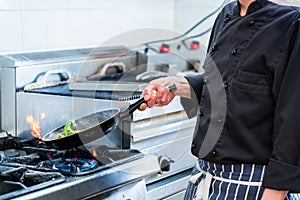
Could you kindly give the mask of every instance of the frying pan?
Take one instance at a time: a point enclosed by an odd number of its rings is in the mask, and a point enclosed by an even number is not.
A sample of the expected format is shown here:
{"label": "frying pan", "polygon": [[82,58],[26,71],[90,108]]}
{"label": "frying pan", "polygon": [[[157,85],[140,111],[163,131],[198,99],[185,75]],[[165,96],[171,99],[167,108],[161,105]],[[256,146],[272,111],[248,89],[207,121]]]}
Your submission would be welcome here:
{"label": "frying pan", "polygon": [[[141,98],[134,103],[129,106],[125,111],[121,111],[119,108],[115,108],[104,110],[91,114],[75,119],[74,120],[75,130],[79,131],[74,134],[64,137],[57,139],[57,136],[63,132],[65,125],[63,125],[49,132],[42,137],[42,142],[43,141],[48,145],[56,149],[60,150],[69,149],[83,145],[93,141],[107,134],[117,125],[119,121],[128,117],[132,115],[135,110],[139,108],[142,103],[146,102],[142,96]],[[177,85],[173,84],[168,87],[170,91],[175,91]]]}

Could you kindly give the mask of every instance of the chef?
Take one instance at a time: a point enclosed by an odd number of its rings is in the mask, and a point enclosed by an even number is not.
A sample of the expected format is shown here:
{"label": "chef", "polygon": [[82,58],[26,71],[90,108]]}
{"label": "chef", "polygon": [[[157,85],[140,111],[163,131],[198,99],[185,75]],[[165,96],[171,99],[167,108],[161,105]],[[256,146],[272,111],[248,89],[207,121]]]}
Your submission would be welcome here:
{"label": "chef", "polygon": [[[142,94],[147,102],[140,106],[140,111],[158,105],[163,106],[168,104],[176,95],[181,97],[181,102],[188,116],[192,117],[197,116],[197,121],[191,151],[199,159],[194,169],[184,199],[248,199],[281,200],[288,198],[288,193],[300,192],[300,128],[300,104],[300,9],[293,6],[284,6],[265,0],[237,0],[226,5],[216,18],[208,45],[207,57],[203,66],[206,74],[193,76],[179,77],[172,76],[151,81]],[[178,89],[174,92],[170,92],[166,86],[175,83]]]}

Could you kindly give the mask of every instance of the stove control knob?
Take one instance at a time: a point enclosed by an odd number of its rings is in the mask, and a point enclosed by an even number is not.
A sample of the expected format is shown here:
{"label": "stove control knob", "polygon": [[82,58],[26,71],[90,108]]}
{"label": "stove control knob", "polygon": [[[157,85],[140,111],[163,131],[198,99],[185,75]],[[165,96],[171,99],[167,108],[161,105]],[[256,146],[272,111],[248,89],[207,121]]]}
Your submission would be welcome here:
{"label": "stove control knob", "polygon": [[160,166],[160,173],[161,173],[165,172],[170,171],[170,167],[171,163],[174,163],[174,160],[173,160],[167,156],[166,155],[162,155],[158,157],[158,161]]}
{"label": "stove control knob", "polygon": [[200,42],[198,41],[192,41],[190,44],[190,48],[194,50],[199,49],[200,49]]}
{"label": "stove control knob", "polygon": [[169,45],[164,43],[160,46],[159,51],[160,49],[160,53],[169,53],[171,50]]}

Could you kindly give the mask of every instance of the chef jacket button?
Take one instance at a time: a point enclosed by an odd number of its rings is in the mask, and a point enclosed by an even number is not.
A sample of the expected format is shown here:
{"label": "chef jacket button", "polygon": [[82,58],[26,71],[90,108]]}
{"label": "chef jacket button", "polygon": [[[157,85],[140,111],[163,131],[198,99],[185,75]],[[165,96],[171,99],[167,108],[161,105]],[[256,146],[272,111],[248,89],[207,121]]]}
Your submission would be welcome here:
{"label": "chef jacket button", "polygon": [[249,23],[249,25],[254,25],[255,21],[253,20],[251,20],[247,23]]}
{"label": "chef jacket button", "polygon": [[234,49],[233,51],[232,49],[232,55],[236,55],[238,53],[238,49]]}
{"label": "chef jacket button", "polygon": [[200,117],[203,117],[204,115],[204,114],[201,110],[200,112]]}
{"label": "chef jacket button", "polygon": [[229,16],[227,16],[224,21],[226,23],[228,23],[231,19],[231,17]]}
{"label": "chef jacket button", "polygon": [[216,51],[216,49],[217,49],[215,45],[211,48],[212,52]]}
{"label": "chef jacket button", "polygon": [[219,117],[218,122],[222,122],[222,118],[221,120]]}
{"label": "chef jacket button", "polygon": [[213,156],[216,156],[217,152],[215,150],[212,152]]}
{"label": "chef jacket button", "polygon": [[228,83],[224,83],[224,87],[226,91],[228,88]]}

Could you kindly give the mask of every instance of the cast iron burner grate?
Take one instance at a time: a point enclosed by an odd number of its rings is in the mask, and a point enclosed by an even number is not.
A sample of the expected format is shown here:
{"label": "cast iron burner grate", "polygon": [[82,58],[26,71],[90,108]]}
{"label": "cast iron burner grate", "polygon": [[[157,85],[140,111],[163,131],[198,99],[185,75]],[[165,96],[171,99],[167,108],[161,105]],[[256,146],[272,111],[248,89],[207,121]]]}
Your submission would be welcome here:
{"label": "cast iron burner grate", "polygon": [[61,183],[70,180],[74,177],[88,175],[141,158],[144,156],[140,151],[132,149],[123,149],[108,147],[104,145],[95,147],[89,150],[82,146],[77,148],[66,150],[59,150],[53,149],[46,145],[42,142],[35,138],[25,139],[9,135],[4,138],[0,138],[0,199],[10,199],[19,196]]}
{"label": "cast iron burner grate", "polygon": [[11,136],[13,135],[7,134],[7,137],[0,138],[0,150],[3,150],[1,151],[8,149],[20,149],[22,146],[22,140],[24,139],[20,138]]}
{"label": "cast iron burner grate", "polygon": [[0,138],[0,151],[3,151],[9,149],[22,149],[27,146],[29,147],[36,148],[41,148],[50,149],[50,147],[43,142],[35,138],[26,138],[15,137],[10,134],[7,133],[7,137],[4,137]]}
{"label": "cast iron burner grate", "polygon": [[33,191],[40,190],[38,189],[49,187],[60,183],[65,182],[65,178],[62,174],[55,172],[42,172],[28,169],[24,167],[19,167],[1,166],[0,164],[0,199],[9,199],[29,193]]}
{"label": "cast iron burner grate", "polygon": [[84,147],[79,147],[67,150],[58,150],[52,149],[42,142],[35,138],[25,139],[9,135],[4,138],[0,138],[0,143],[1,147],[0,154],[0,165],[16,167],[24,167],[28,169],[49,172],[59,172],[64,175],[79,176],[97,172],[108,168],[138,159],[143,157],[143,154],[137,150],[131,149],[121,149],[112,147],[108,147],[104,145],[94,147],[93,150],[88,150]]}

